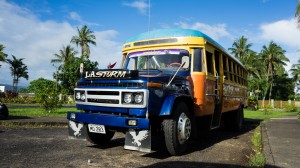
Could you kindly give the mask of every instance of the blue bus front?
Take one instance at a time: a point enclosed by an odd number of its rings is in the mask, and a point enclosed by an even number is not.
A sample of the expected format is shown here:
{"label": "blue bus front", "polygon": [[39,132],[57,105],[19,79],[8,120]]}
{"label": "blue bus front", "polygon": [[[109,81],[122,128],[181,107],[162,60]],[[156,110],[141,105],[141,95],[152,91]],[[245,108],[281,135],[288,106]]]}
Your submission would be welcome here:
{"label": "blue bus front", "polygon": [[[74,92],[77,109],[82,110],[82,112],[68,112],[69,128],[69,135],[76,138],[86,137],[93,143],[102,144],[110,140],[115,132],[126,132],[125,147],[134,144],[138,149],[136,150],[141,150],[140,142],[150,138],[152,129],[160,130],[161,123],[165,117],[171,115],[173,104],[178,97],[186,101],[192,103],[191,83],[186,76],[190,76],[189,65],[190,60],[189,54],[186,50],[176,49],[169,50],[154,50],[130,53],[127,58],[124,65],[125,69],[114,69],[87,71],[82,73],[82,77],[78,82]],[[127,143],[127,137],[132,137]],[[151,147],[147,146],[147,151]]]}

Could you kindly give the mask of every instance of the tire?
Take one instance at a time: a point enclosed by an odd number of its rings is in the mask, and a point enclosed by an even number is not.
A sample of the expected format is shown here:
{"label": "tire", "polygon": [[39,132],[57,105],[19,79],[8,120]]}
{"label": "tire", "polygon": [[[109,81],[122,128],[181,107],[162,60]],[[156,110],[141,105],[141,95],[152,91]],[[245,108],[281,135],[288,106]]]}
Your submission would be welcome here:
{"label": "tire", "polygon": [[8,110],[7,106],[4,104],[0,103],[0,119],[7,119],[9,114],[7,113],[9,113]]}
{"label": "tire", "polygon": [[111,130],[106,129],[106,134],[97,133],[93,133],[89,132],[88,127],[87,128],[87,140],[92,143],[98,145],[104,145],[108,143],[113,137],[115,133],[114,131],[109,131]]}
{"label": "tire", "polygon": [[244,118],[244,112],[242,106],[241,106],[236,110],[234,111],[229,113],[225,118],[224,125],[225,123],[225,128],[232,131],[241,131],[243,126]]}
{"label": "tire", "polygon": [[184,153],[186,151],[191,138],[192,128],[192,120],[191,120],[189,112],[188,107],[185,103],[181,102],[176,106],[174,107],[172,117],[164,120],[163,123],[163,128],[166,147],[168,151],[171,155],[180,155]]}

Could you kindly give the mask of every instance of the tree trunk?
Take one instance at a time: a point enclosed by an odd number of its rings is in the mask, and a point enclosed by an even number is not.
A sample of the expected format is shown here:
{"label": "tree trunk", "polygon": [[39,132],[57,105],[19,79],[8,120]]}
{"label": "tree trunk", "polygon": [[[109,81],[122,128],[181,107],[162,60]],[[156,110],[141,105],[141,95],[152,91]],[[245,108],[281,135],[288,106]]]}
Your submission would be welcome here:
{"label": "tree trunk", "polygon": [[271,100],[272,92],[273,80],[271,83],[269,94],[269,105],[270,107]]}

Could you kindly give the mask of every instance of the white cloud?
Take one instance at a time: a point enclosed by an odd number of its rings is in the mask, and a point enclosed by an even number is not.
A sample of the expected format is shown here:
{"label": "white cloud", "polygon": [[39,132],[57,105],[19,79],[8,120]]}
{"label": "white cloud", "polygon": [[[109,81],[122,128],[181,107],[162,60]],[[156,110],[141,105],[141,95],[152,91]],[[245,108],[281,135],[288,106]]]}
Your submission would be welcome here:
{"label": "white cloud", "polygon": [[147,10],[149,6],[144,0],[138,0],[131,3],[125,2],[124,1],[123,5],[128,6],[134,8],[135,8],[142,14],[146,14],[147,12]]}
{"label": "white cloud", "polygon": [[297,27],[297,22],[295,18],[293,18],[289,20],[280,20],[273,23],[263,24],[262,24],[260,28],[262,32],[261,37],[262,39],[269,40],[273,40],[273,41],[281,43],[291,47],[295,47],[300,48],[300,31]]}
{"label": "white cloud", "polygon": [[71,13],[70,11],[67,17],[68,18],[71,20],[75,21],[82,25],[96,26],[100,26],[98,23],[90,22],[87,21],[82,19],[82,17],[76,12],[72,11]]}
{"label": "white cloud", "polygon": [[[18,58],[24,58],[24,63],[28,66],[29,80],[27,81],[21,77],[19,85],[28,85],[30,81],[34,80],[41,77],[48,79],[53,79],[52,75],[55,69],[50,62],[54,57],[53,54],[58,53],[63,45],[68,45],[72,37],[77,34],[77,30],[75,26],[73,26],[66,22],[61,23],[49,20],[45,21],[40,20],[32,13],[26,9],[5,1],[0,1],[0,43],[6,47],[4,51],[9,55],[8,59],[11,59],[11,55],[15,55]],[[104,67],[104,64],[109,64],[104,61],[102,61],[107,59],[113,61],[113,56],[120,58],[121,55],[115,51],[122,51],[116,46],[121,46],[109,38],[114,38],[117,32],[112,30],[106,31],[94,31],[97,41],[97,47],[92,47],[91,58],[98,61],[101,67]],[[0,83],[12,84],[12,78],[10,74],[9,65],[1,63],[2,67],[0,69]],[[74,17],[81,18],[75,14]],[[104,53],[106,57],[102,57]],[[77,51],[80,51],[79,47]]]}
{"label": "white cloud", "polygon": [[265,41],[265,45],[268,45],[270,41],[273,41],[281,46],[286,51],[285,56],[290,60],[289,64],[288,62],[286,68],[287,72],[290,69],[291,65],[296,63],[298,62],[296,61],[300,59],[300,52],[296,51],[300,49],[300,31],[297,26],[297,22],[295,18],[291,18],[293,19],[281,20],[271,23],[266,23],[261,25],[260,27],[261,33],[259,36],[260,39]]}
{"label": "white cloud", "polygon": [[95,31],[96,41],[96,46],[91,46],[91,54],[90,59],[93,61],[97,61],[99,64],[98,68],[102,69],[106,69],[107,65],[110,63],[118,62],[114,68],[120,68],[121,64],[121,54],[122,56],[121,49],[122,45],[119,43],[112,40],[111,39],[115,38],[118,33],[119,32],[117,32],[113,30],[106,30],[108,31],[96,32]]}
{"label": "white cloud", "polygon": [[82,19],[80,15],[76,12],[70,12],[69,14],[69,18],[76,21],[81,22],[82,22]]}
{"label": "white cloud", "polygon": [[198,30],[206,34],[215,40],[218,40],[223,37],[229,37],[230,35],[228,31],[226,29],[226,25],[224,24],[210,25],[198,22],[196,22],[192,24],[185,22],[178,22],[174,25],[181,27],[179,28],[192,29]]}

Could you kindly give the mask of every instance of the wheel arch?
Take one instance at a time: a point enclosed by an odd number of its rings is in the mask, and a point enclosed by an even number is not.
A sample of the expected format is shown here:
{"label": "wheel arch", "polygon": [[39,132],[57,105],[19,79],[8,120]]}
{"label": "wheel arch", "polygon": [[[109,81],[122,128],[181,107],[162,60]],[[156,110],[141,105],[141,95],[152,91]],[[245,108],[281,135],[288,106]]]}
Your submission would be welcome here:
{"label": "wheel arch", "polygon": [[173,110],[174,106],[180,102],[183,102],[188,106],[190,115],[193,116],[194,107],[192,98],[190,96],[180,95],[169,95],[164,101],[163,105],[159,114],[161,116],[166,116],[171,115]]}

